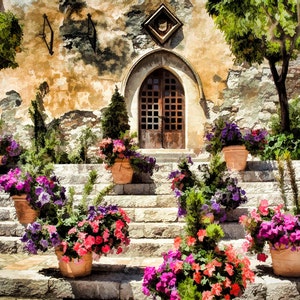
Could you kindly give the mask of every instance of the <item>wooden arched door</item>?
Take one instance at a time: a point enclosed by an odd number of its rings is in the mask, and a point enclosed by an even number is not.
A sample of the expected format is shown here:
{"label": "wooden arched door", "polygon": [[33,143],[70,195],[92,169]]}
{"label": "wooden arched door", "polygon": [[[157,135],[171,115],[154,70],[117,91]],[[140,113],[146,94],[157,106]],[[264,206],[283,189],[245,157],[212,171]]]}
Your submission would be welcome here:
{"label": "wooden arched door", "polygon": [[185,100],[183,87],[179,81],[172,73],[165,69],[158,69],[151,73],[143,82],[140,90],[139,101],[139,137],[140,147],[149,149],[154,148],[179,149],[185,148]]}

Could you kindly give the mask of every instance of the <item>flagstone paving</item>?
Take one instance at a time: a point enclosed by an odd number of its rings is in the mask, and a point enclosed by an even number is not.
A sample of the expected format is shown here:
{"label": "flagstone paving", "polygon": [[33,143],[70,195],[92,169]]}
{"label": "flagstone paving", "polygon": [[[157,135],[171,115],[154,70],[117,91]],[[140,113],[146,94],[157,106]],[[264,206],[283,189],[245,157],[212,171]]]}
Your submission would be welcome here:
{"label": "flagstone paving", "polygon": [[[144,296],[141,291],[141,285],[144,267],[149,266],[159,266],[162,262],[162,257],[124,257],[113,256],[101,257],[99,261],[93,261],[93,270],[91,275],[83,278],[74,279],[64,278],[59,274],[57,259],[54,253],[34,255],[22,253],[24,254],[0,254],[0,300],[31,300],[42,299],[46,300],[63,299],[107,299],[114,300],[119,299],[126,300],[133,299],[140,300],[151,299]],[[249,285],[244,295],[238,299],[249,300],[289,300],[291,299],[300,300],[300,278],[286,278],[274,275],[272,269],[270,256],[265,263],[259,263],[254,256],[249,256],[252,268],[256,274],[255,284]]]}

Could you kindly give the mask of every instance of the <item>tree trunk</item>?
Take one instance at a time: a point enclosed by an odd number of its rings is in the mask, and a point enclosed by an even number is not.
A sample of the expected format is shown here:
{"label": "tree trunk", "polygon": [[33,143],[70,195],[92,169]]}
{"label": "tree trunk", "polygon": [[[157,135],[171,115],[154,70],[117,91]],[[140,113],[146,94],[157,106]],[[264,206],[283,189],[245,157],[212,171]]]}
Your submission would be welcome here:
{"label": "tree trunk", "polygon": [[283,61],[282,65],[281,74],[279,75],[276,67],[276,63],[270,60],[269,59],[269,63],[273,78],[278,93],[280,108],[281,133],[282,132],[290,132],[290,126],[289,107],[286,88],[285,82],[288,69],[289,62],[289,58],[284,58]]}

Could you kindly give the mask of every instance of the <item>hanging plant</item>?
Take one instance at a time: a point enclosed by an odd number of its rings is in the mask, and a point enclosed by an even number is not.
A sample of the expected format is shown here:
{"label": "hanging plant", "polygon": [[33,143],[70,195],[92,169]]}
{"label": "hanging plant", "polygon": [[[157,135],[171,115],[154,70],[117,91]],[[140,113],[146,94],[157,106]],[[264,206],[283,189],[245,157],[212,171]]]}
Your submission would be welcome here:
{"label": "hanging plant", "polygon": [[18,63],[15,61],[16,53],[20,51],[20,47],[22,40],[23,34],[23,30],[21,26],[17,17],[13,13],[8,11],[9,12],[0,12],[0,69],[10,68],[14,68],[18,67]]}

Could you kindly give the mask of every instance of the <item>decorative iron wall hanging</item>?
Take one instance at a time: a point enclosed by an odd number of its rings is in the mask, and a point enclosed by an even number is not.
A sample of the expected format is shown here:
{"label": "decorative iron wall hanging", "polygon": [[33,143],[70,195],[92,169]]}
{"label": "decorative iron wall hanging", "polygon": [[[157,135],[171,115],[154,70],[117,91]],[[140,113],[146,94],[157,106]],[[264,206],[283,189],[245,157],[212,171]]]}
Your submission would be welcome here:
{"label": "decorative iron wall hanging", "polygon": [[97,42],[96,30],[95,26],[91,18],[91,16],[92,15],[88,14],[88,20],[87,18],[88,24],[88,30],[87,35],[92,47],[94,51],[95,53],[96,51],[96,40]]}
{"label": "decorative iron wall hanging", "polygon": [[50,54],[51,55],[53,55],[53,45],[54,33],[52,29],[51,25],[46,14],[43,15],[44,21],[43,26],[42,37],[47,47]]}

